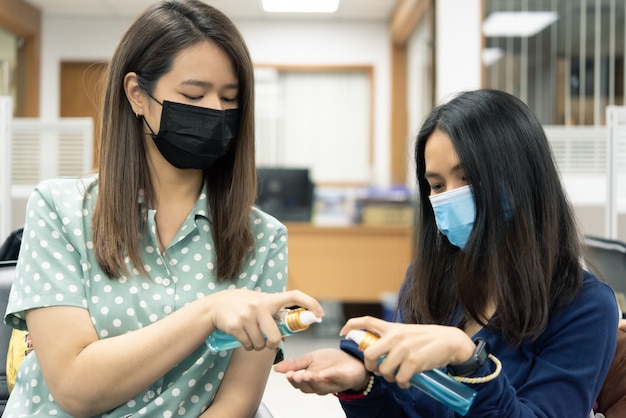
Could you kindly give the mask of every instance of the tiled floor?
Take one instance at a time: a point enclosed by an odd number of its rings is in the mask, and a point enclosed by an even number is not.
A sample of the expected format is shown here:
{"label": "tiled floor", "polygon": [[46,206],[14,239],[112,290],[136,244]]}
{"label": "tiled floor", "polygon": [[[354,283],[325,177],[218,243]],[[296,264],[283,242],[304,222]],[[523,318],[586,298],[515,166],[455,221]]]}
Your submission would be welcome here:
{"label": "tiled floor", "polygon": [[[337,400],[333,395],[321,396],[313,394],[305,394],[293,388],[282,374],[272,371],[269,378],[263,401],[275,418],[340,418],[346,417]],[[285,358],[292,358],[320,348],[331,347],[337,348],[339,344],[339,337],[327,336],[319,336],[310,331],[299,334],[295,334],[289,337],[284,343]]]}

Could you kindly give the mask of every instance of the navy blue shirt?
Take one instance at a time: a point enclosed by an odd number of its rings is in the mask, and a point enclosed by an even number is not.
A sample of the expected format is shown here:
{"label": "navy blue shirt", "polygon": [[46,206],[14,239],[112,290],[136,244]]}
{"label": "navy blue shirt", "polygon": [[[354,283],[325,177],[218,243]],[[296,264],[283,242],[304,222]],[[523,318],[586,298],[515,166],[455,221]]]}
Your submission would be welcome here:
{"label": "navy blue shirt", "polygon": [[[588,417],[614,356],[618,325],[618,309],[612,288],[586,272],[581,293],[568,305],[552,314],[547,328],[538,339],[513,346],[505,341],[501,335],[483,328],[473,338],[484,338],[489,344],[491,353],[501,360],[503,369],[499,377],[489,382],[472,386],[478,394],[466,417],[471,418],[561,417],[565,418]],[[403,389],[377,376],[372,391],[365,398],[341,402],[347,417],[446,418],[459,417],[455,412],[415,388]],[[496,369],[492,361],[487,361],[484,366],[470,376],[486,376]],[[342,349],[359,356],[358,349],[350,340],[341,341]]]}

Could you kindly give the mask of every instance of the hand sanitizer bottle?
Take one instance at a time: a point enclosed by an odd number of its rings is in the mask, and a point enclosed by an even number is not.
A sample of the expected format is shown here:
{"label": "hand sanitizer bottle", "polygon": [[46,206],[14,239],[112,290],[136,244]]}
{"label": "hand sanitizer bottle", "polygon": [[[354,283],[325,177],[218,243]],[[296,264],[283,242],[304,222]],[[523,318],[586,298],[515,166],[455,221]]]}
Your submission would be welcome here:
{"label": "hand sanitizer bottle", "polygon": [[[423,392],[452,409],[456,412],[463,416],[467,414],[477,395],[476,391],[468,386],[457,381],[447,374],[438,369],[434,369],[414,374],[410,380],[412,385]],[[378,340],[380,338],[371,332],[360,330],[350,330],[345,338],[351,339],[358,344],[358,348],[362,351]],[[385,356],[381,356],[378,361],[379,365],[385,358]]]}
{"label": "hand sanitizer bottle", "polygon": [[[288,336],[301,331],[307,330],[312,323],[319,323],[323,320],[318,317],[312,312],[303,308],[295,309],[281,309],[274,317],[282,336]],[[237,339],[222,331],[216,330],[207,338],[206,342],[211,351],[215,353],[236,348],[242,345]]]}

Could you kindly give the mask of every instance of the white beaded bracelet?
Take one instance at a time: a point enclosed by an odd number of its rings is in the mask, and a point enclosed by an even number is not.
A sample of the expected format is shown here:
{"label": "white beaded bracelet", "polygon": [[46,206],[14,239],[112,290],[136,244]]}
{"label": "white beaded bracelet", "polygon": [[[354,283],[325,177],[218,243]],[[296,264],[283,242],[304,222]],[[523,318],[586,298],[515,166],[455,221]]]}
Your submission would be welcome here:
{"label": "white beaded bracelet", "polygon": [[362,394],[364,397],[368,395],[371,391],[373,387],[375,380],[375,376],[372,374],[370,374],[370,377],[367,385],[365,389]]}
{"label": "white beaded bracelet", "polygon": [[344,392],[334,393],[334,395],[340,400],[344,402],[349,402],[366,397],[371,391],[375,382],[375,377],[371,372],[366,388],[361,392],[357,392],[350,390],[342,391]]}

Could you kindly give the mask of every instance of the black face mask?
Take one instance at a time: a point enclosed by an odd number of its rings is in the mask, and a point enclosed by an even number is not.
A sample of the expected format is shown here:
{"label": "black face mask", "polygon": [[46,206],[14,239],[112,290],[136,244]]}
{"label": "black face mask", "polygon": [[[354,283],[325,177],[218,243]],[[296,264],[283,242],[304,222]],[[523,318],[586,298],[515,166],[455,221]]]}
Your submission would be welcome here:
{"label": "black face mask", "polygon": [[169,163],[178,168],[185,169],[209,169],[215,161],[226,154],[238,136],[240,116],[239,109],[217,110],[167,101],[161,103],[154,99],[158,103],[162,105],[162,110],[159,133],[155,134],[151,127],[146,123],[151,132],[151,136],[162,155]]}

